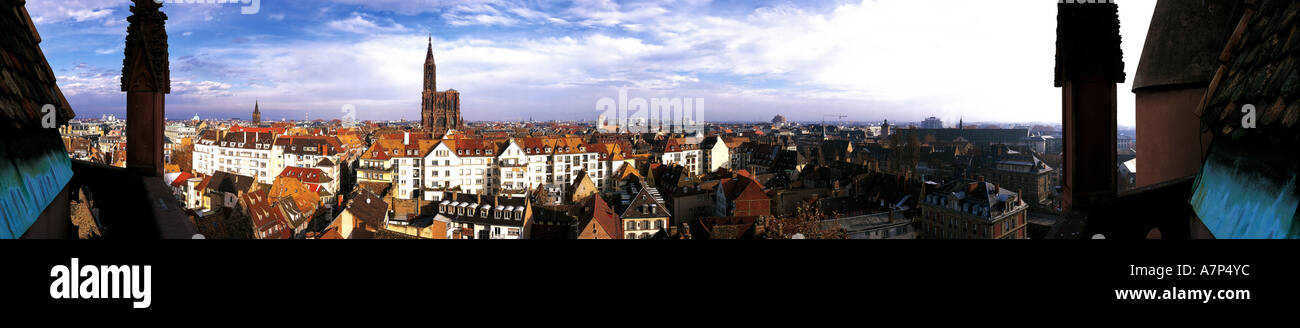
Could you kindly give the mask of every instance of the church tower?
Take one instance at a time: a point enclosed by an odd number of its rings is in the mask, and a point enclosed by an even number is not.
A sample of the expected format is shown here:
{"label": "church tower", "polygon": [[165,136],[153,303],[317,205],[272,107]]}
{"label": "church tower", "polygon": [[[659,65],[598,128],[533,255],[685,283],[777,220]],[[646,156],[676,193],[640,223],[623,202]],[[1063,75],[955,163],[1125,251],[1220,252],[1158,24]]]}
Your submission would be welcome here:
{"label": "church tower", "polygon": [[258,101],[255,101],[255,106],[254,111],[252,114],[252,122],[254,126],[260,126],[261,116]]}
{"label": "church tower", "polygon": [[424,92],[436,92],[436,66],[431,43],[431,37],[430,35],[424,68]]}
{"label": "church tower", "polygon": [[437,91],[436,78],[436,65],[432,49],[432,41],[430,36],[424,67],[424,80],[422,98],[422,108],[421,113],[422,125],[426,131],[436,134],[442,134],[453,129],[462,129],[463,122],[460,116],[460,101],[459,93],[455,89],[442,92]]}

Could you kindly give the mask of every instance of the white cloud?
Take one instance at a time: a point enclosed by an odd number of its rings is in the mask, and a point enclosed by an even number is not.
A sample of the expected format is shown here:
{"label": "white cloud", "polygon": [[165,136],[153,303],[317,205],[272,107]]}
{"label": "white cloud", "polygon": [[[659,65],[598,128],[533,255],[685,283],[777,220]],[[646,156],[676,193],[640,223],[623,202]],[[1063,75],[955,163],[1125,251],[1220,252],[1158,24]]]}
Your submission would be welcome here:
{"label": "white cloud", "polygon": [[27,1],[26,7],[34,22],[38,24],[56,23],[66,21],[81,22],[103,18],[114,14],[116,9],[125,10],[129,5],[129,1],[123,0],[47,0],[45,1]]}
{"label": "white cloud", "polygon": [[203,98],[220,97],[228,97],[234,94],[230,91],[233,87],[231,84],[214,81],[194,81],[176,78],[172,78],[171,83],[171,94],[175,96],[190,96]]}
{"label": "white cloud", "polygon": [[122,53],[124,46],[121,46],[117,47],[100,49],[93,51],[97,54],[102,55],[114,54],[118,54]]}
{"label": "white cloud", "polygon": [[111,95],[117,93],[121,93],[120,74],[112,74],[108,71],[92,72],[87,68],[81,67],[63,75],[55,76],[61,91],[68,97],[72,97],[82,95]]}
{"label": "white cloud", "polygon": [[326,24],[330,28],[341,31],[361,34],[384,33],[395,33],[404,32],[409,29],[389,19],[387,20],[388,25],[384,26],[366,18],[366,15],[355,13],[350,18],[332,21]]}

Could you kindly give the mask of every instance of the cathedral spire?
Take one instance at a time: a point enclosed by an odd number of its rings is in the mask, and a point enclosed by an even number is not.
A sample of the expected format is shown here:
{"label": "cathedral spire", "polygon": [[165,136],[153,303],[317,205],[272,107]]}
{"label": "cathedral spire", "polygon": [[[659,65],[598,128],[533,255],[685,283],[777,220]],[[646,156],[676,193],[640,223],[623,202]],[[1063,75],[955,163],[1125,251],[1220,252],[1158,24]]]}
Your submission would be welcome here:
{"label": "cathedral spire", "polygon": [[426,65],[434,65],[434,58],[433,54],[432,45],[431,34],[428,39],[428,45],[426,57]]}
{"label": "cathedral spire", "polygon": [[426,57],[426,61],[424,65],[425,74],[424,81],[424,87],[425,91],[435,92],[437,91],[436,84],[436,67],[432,47],[431,33],[428,39],[428,45]]}

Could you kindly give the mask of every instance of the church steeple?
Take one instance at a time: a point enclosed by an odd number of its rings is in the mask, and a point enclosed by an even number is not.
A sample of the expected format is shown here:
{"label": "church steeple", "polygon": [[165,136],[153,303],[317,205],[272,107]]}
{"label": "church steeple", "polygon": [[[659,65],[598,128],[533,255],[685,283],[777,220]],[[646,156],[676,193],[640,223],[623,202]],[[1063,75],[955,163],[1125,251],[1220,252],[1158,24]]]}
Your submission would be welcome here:
{"label": "church steeple", "polygon": [[437,91],[436,84],[436,66],[432,48],[432,40],[430,34],[428,41],[428,45],[425,64],[424,65],[425,70],[424,85],[424,89],[427,91]]}
{"label": "church steeple", "polygon": [[259,125],[260,123],[261,116],[259,102],[261,101],[255,100],[255,106],[254,111],[252,114],[252,121],[254,125]]}

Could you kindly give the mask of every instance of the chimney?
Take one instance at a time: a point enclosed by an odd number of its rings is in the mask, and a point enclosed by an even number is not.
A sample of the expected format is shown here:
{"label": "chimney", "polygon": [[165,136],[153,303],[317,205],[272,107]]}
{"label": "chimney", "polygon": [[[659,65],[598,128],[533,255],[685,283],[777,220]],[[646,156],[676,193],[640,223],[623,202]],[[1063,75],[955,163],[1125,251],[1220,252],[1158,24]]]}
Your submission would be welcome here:
{"label": "chimney", "polygon": [[1058,3],[1058,25],[1055,86],[1062,89],[1063,156],[1062,161],[1062,208],[1067,211],[1087,211],[1107,206],[1115,198],[1117,166],[1116,138],[1117,128],[1117,84],[1125,81],[1119,26],[1118,5],[1114,3],[1063,3]]}
{"label": "chimney", "polygon": [[167,38],[165,27],[166,15],[160,11],[161,4],[151,0],[135,0],[130,9],[132,15],[128,17],[126,44],[124,50],[125,57],[121,81],[122,91],[127,93],[127,137],[130,142],[127,152],[127,169],[146,177],[163,176],[163,137],[165,94],[170,93],[170,83]]}
{"label": "chimney", "polygon": [[410,143],[410,135],[409,130],[408,132],[404,132],[404,145],[409,145]]}

